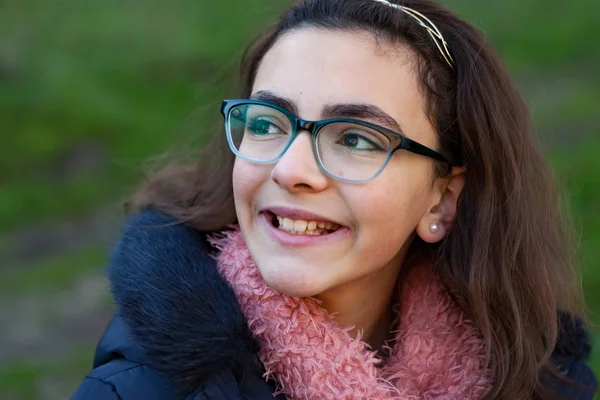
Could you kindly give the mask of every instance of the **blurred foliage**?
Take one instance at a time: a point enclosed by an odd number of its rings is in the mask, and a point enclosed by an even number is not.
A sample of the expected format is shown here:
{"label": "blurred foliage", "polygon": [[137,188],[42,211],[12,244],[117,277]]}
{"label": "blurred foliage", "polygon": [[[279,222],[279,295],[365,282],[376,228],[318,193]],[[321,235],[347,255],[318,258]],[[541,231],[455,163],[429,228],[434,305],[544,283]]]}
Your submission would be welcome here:
{"label": "blurred foliage", "polygon": [[[127,196],[140,178],[139,168],[148,157],[201,145],[211,132],[211,121],[219,119],[218,110],[222,97],[232,94],[236,67],[245,45],[260,28],[271,21],[288,2],[275,0],[177,1],[56,0],[4,0],[0,6],[0,222],[0,232],[27,224],[73,216]],[[600,196],[600,124],[597,113],[600,102],[600,50],[597,45],[600,2],[593,0],[577,0],[567,3],[554,0],[446,1],[448,6],[483,30],[496,47],[529,101],[543,145],[570,196],[581,244],[583,279],[593,323],[600,321]],[[29,291],[63,290],[79,274],[88,273],[105,259],[100,250],[91,248],[25,269],[2,273],[0,289],[6,297]],[[39,399],[39,379],[78,381],[89,368],[92,344],[83,354],[67,355],[57,364],[29,359],[0,370],[0,396],[5,392],[17,399]],[[91,147],[96,149],[97,164],[90,166],[72,162],[74,150]],[[600,377],[600,349],[591,362]]]}
{"label": "blurred foliage", "polygon": [[[171,145],[182,127],[177,125],[198,105],[204,105],[217,115],[221,97],[215,94],[223,84],[221,77],[230,77],[248,37],[254,34],[262,21],[270,21],[276,13],[275,2],[251,0],[222,2],[149,2],[85,1],[66,0],[49,3],[43,1],[15,2],[4,5],[0,16],[0,115],[3,144],[0,148],[0,230],[28,221],[68,214],[91,207],[112,198],[137,177],[135,167],[146,157],[160,153]],[[108,166],[92,176],[82,176],[70,171],[68,180],[61,179],[61,162],[73,147],[90,140],[108,151],[110,161]],[[202,133],[202,126],[191,128],[198,133]]]}
{"label": "blurred foliage", "polygon": [[44,393],[46,398],[62,399],[65,392],[71,394],[79,384],[85,373],[90,367],[90,356],[94,351],[94,345],[83,347],[78,347],[59,360],[25,360],[6,366],[0,366],[0,393],[3,399],[9,400],[13,399],[24,400],[40,400],[40,393]]}
{"label": "blurred foliage", "polygon": [[41,294],[69,289],[82,274],[97,273],[104,273],[103,265],[107,263],[106,249],[102,247],[96,248],[84,248],[71,253],[58,255],[33,268],[26,267],[26,272],[18,268],[9,268],[1,274],[2,278],[0,282],[0,301],[5,300],[10,297],[32,293]]}

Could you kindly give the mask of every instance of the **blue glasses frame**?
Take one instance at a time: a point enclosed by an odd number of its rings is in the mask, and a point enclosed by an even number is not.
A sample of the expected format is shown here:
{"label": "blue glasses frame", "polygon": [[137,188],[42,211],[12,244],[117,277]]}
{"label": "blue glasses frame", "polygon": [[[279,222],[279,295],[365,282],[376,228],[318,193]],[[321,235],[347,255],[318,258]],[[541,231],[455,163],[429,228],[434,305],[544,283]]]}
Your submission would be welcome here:
{"label": "blue glasses frame", "polygon": [[[399,150],[404,150],[440,161],[451,167],[455,165],[440,153],[406,137],[402,134],[381,126],[362,120],[350,118],[334,118],[316,121],[305,120],[300,118],[287,110],[266,101],[256,100],[233,99],[233,100],[223,100],[220,111],[223,116],[228,143],[231,151],[238,157],[256,164],[273,164],[279,161],[302,131],[306,131],[311,134],[312,149],[319,168],[328,176],[334,179],[350,183],[366,183],[371,181],[379,175],[388,163],[394,153]],[[321,159],[317,144],[318,134],[323,128],[332,123],[351,123],[371,128],[384,134],[391,135],[399,139],[399,143],[395,148],[390,145],[385,160],[380,168],[369,179],[356,180],[340,177],[327,170]],[[273,108],[286,116],[292,124],[291,138],[278,156],[271,160],[260,160],[245,156],[238,151],[233,141],[229,122],[233,108],[245,105],[259,105]]]}

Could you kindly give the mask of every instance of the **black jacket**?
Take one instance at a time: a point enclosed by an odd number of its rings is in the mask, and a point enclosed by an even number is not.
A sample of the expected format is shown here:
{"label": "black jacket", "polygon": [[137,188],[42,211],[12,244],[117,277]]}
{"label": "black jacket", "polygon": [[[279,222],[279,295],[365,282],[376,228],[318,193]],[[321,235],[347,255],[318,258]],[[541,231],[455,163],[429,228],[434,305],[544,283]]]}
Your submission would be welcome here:
{"label": "black jacket", "polygon": [[[257,356],[258,345],[251,334],[231,288],[219,274],[204,236],[192,229],[174,222],[170,217],[147,210],[129,219],[113,252],[108,274],[118,311],[101,340],[96,351],[93,371],[85,378],[71,400],[162,400],[207,399],[248,400],[273,399],[274,383],[262,380],[263,369]],[[565,323],[566,327],[552,358],[567,381],[571,380],[579,385],[597,387],[596,379],[584,362],[590,351],[588,335],[582,326]],[[569,400],[591,400],[594,392],[575,387],[554,378],[549,378],[557,394]]]}

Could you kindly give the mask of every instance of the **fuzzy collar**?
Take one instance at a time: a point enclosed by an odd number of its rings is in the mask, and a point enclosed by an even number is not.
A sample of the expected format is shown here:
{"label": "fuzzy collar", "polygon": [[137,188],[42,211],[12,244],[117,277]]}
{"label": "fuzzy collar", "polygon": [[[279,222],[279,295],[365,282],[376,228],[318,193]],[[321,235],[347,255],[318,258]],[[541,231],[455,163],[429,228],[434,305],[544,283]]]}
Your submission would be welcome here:
{"label": "fuzzy collar", "polygon": [[480,399],[489,387],[484,371],[485,349],[479,333],[472,323],[455,304],[443,286],[427,266],[416,267],[402,284],[399,311],[399,328],[385,365],[379,366],[380,361],[365,343],[358,338],[354,339],[348,333],[349,329],[341,326],[312,298],[301,298],[285,296],[267,287],[250,255],[240,231],[236,230],[211,240],[212,244],[221,251],[217,258],[219,270],[232,286],[251,330],[261,345],[260,358],[267,371],[265,375],[279,383],[281,393],[292,399],[332,400],[337,399],[430,399],[447,400]]}

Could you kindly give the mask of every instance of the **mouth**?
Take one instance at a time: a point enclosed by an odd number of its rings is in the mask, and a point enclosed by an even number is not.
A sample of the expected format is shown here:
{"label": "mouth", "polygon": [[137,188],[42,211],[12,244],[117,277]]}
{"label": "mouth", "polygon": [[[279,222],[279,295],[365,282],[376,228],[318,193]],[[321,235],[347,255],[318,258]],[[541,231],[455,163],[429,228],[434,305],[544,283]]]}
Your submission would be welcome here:
{"label": "mouth", "polygon": [[265,211],[263,212],[274,228],[278,229],[293,235],[322,236],[331,234],[343,227],[341,225],[331,221],[319,220],[314,220],[294,219],[278,215],[270,211]]}

